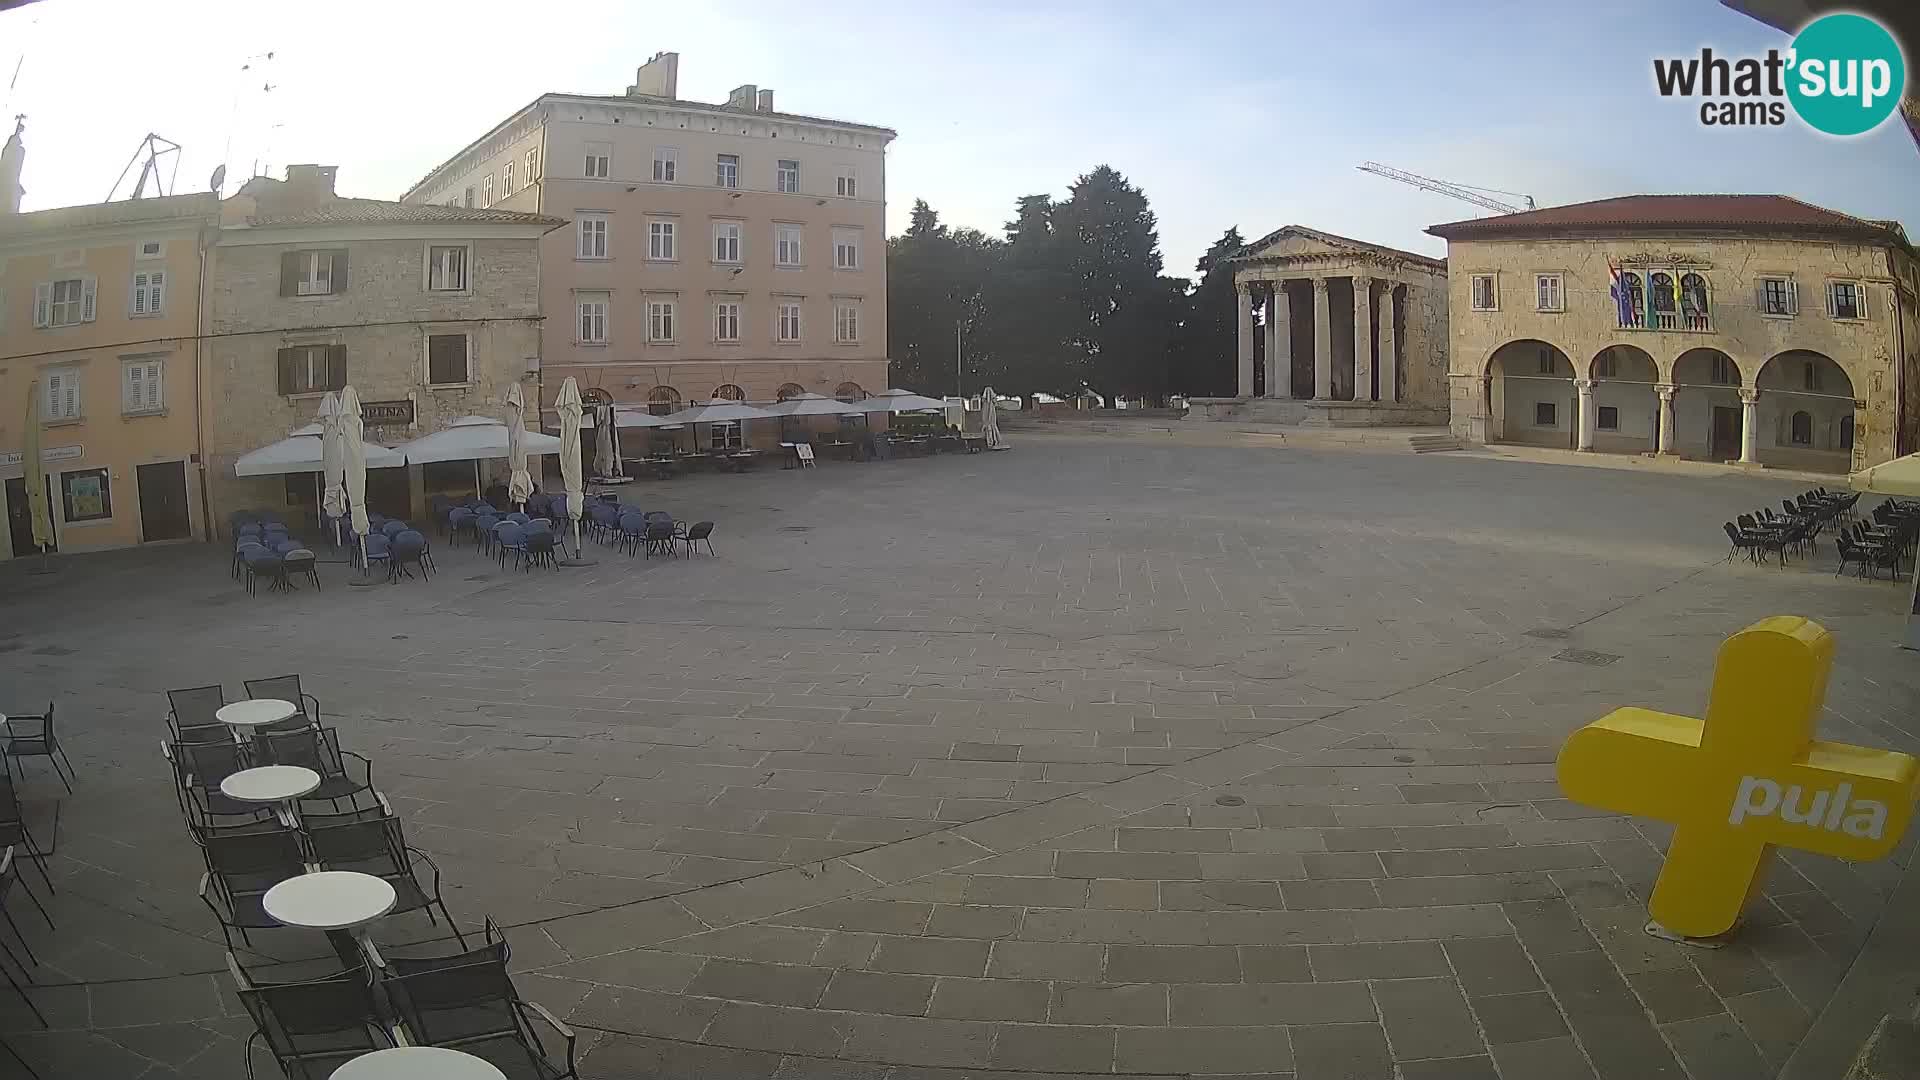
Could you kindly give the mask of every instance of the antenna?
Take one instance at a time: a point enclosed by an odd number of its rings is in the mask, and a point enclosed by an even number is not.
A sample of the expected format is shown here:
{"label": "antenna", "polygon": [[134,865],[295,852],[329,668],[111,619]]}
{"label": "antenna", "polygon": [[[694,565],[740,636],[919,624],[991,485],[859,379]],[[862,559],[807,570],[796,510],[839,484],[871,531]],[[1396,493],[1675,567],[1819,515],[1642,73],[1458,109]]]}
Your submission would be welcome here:
{"label": "antenna", "polygon": [[[180,144],[150,132],[142,141],[116,181],[105,201],[112,201],[128,173],[137,161],[142,167],[130,197],[136,199],[145,197],[147,183],[151,177],[157,195],[164,196],[170,193],[168,189],[173,187],[179,163]],[[160,173],[160,159],[172,154],[171,169],[163,182]]]}
{"label": "antenna", "polygon": [[[1529,195],[1443,181],[1400,170],[1369,160],[1356,167],[1361,170],[1421,189],[1445,195],[1501,213],[1514,213],[1536,209],[1534,198]],[[1505,195],[1522,200],[1524,207],[1492,198],[1483,193]]]}

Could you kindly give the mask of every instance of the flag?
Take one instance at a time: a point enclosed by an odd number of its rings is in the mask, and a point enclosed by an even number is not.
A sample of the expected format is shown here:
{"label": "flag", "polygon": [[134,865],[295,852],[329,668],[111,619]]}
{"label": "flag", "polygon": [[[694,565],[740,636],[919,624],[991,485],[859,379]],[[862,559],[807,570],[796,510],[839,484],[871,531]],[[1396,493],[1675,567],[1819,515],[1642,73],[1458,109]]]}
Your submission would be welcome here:
{"label": "flag", "polygon": [[1619,265],[1609,262],[1610,284],[1610,294],[1615,302],[1618,325],[1623,328],[1632,326],[1632,309],[1627,287]]}

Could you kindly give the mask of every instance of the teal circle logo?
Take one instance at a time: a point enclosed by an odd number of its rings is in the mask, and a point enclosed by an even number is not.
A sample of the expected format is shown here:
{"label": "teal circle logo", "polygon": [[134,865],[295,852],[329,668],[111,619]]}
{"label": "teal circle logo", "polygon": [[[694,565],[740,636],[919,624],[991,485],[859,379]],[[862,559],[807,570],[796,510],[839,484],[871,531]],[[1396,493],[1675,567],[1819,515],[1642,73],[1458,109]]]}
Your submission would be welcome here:
{"label": "teal circle logo", "polygon": [[1858,135],[1874,129],[1896,109],[1904,92],[1906,75],[1903,54],[1895,38],[1874,19],[1852,13],[1837,13],[1818,18],[1803,28],[1793,41],[1786,92],[1796,113],[1814,129],[1837,137]]}

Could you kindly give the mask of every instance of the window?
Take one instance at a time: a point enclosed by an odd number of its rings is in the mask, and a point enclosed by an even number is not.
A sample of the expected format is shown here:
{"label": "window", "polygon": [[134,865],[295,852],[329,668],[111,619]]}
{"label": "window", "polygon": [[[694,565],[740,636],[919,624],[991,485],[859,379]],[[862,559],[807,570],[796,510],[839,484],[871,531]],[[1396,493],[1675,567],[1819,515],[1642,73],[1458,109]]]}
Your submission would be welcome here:
{"label": "window", "polygon": [[678,151],[672,148],[656,148],[652,163],[652,178],[655,182],[670,183],[677,181]]}
{"label": "window", "polygon": [[1763,314],[1773,316],[1797,316],[1797,283],[1791,278],[1762,278],[1761,287],[1761,302]]}
{"label": "window", "polygon": [[1703,276],[1696,273],[1682,273],[1679,278],[1679,303],[1684,329],[1703,331],[1710,329],[1707,285]]}
{"label": "window", "polygon": [[136,259],[150,259],[163,257],[164,251],[164,241],[150,240],[139,243],[136,247]]}
{"label": "window", "polygon": [[674,222],[657,220],[648,222],[648,258],[655,260],[672,260],[676,258],[676,228]]}
{"label": "window", "polygon": [[61,473],[60,482],[65,523],[74,523],[110,519],[112,515],[111,507],[109,470],[103,468]]}
{"label": "window", "polygon": [[278,350],[279,394],[286,396],[316,394],[343,388],[346,383],[346,349],[344,345],[317,344],[287,347]]}
{"label": "window", "polygon": [[1557,423],[1556,417],[1557,411],[1556,404],[1552,402],[1535,402],[1535,426],[1552,427]]}
{"label": "window", "polygon": [[515,180],[515,163],[510,159],[504,166],[502,182],[503,195],[511,195],[516,191]]}
{"label": "window", "polygon": [[863,389],[857,383],[846,382],[839,385],[834,392],[835,399],[845,403],[854,403],[865,399],[867,395]]}
{"label": "window", "polygon": [[605,259],[608,255],[608,237],[609,219],[602,215],[583,215],[577,218],[578,247],[577,256],[584,259]]}
{"label": "window", "polygon": [[716,157],[716,186],[732,189],[738,187],[739,156],[723,154]]}
{"label": "window", "polygon": [[1555,351],[1551,348],[1543,346],[1540,350],[1537,359],[1537,373],[1541,375],[1555,375],[1557,370],[1557,359]]}
{"label": "window", "polygon": [[801,266],[802,250],[801,246],[802,230],[800,225],[775,225],[775,266]]}
{"label": "window", "polygon": [[1471,294],[1471,309],[1477,311],[1490,311],[1497,310],[1497,300],[1496,277],[1490,273],[1483,275],[1472,275],[1470,280]]}
{"label": "window", "polygon": [[1794,412],[1791,416],[1789,422],[1789,440],[1791,445],[1798,446],[1811,446],[1813,423],[1810,413],[1804,410]]}
{"label": "window", "polygon": [[465,208],[474,208],[475,204],[475,190],[473,186],[468,186],[464,189],[463,204]]}
{"label": "window", "polygon": [[798,343],[801,335],[801,306],[797,303],[783,302],[777,305],[776,332],[776,340],[785,343]]}
{"label": "window", "polygon": [[611,143],[588,143],[585,147],[585,157],[582,174],[585,178],[606,179],[610,176]]}
{"label": "window", "polygon": [[1822,383],[1821,370],[1816,361],[1808,360],[1803,362],[1803,389],[1809,391],[1818,391],[1822,389]]}
{"label": "window", "polygon": [[36,286],[34,312],[35,327],[60,327],[94,321],[95,311],[95,283],[93,278],[77,277],[42,283]]}
{"label": "window", "polygon": [[674,387],[660,385],[650,389],[648,396],[648,413],[655,416],[666,416],[680,410],[682,397]]}
{"label": "window", "polygon": [[131,300],[131,314],[135,316],[159,315],[163,309],[165,277],[164,271],[153,270],[136,272],[132,277]]}
{"label": "window", "polygon": [[672,342],[675,337],[675,302],[668,300],[648,301],[648,341],[658,343]]}
{"label": "window", "polygon": [[464,245],[430,245],[428,249],[428,290],[440,292],[464,292],[468,287],[467,269],[468,248]]}
{"label": "window", "polygon": [[1712,358],[1710,376],[1711,382],[1716,385],[1738,385],[1739,380],[1737,371],[1731,359],[1723,354],[1717,354]]}
{"label": "window", "polygon": [[841,197],[852,198],[857,197],[857,177],[851,166],[840,166],[836,178],[836,194]]}
{"label": "window", "polygon": [[835,313],[835,341],[841,343],[856,343],[859,339],[859,310],[857,305],[849,303],[836,304]]}
{"label": "window", "polygon": [[160,412],[163,406],[163,385],[164,365],[161,359],[137,358],[123,362],[123,414]]}
{"label": "window", "polygon": [[1617,362],[1613,353],[1609,349],[1596,357],[1593,374],[1595,378],[1612,378],[1617,376]]}
{"label": "window", "polygon": [[581,293],[577,295],[578,329],[579,342],[601,344],[607,342],[609,297],[608,293]]}
{"label": "window", "polygon": [[1563,297],[1563,277],[1559,274],[1538,274],[1536,278],[1536,310],[1543,312],[1560,312],[1564,310]]}
{"label": "window", "polygon": [[1855,420],[1851,414],[1843,415],[1839,423],[1838,438],[1838,449],[1849,451],[1853,449],[1855,433]]}
{"label": "window", "polygon": [[1674,313],[1677,307],[1673,274],[1663,272],[1654,272],[1648,276],[1648,286],[1651,305],[1655,312]]}
{"label": "window", "polygon": [[859,268],[859,254],[860,234],[858,230],[846,229],[834,229],[833,234],[834,256],[834,265],[836,269],[855,270]]}
{"label": "window", "polygon": [[530,185],[539,178],[539,158],[540,152],[537,147],[526,151],[524,157],[526,180]]}
{"label": "window", "polygon": [[740,324],[741,306],[739,302],[731,301],[725,301],[714,304],[714,338],[716,342],[738,342],[740,338]]}
{"label": "window", "polygon": [[737,263],[741,261],[740,247],[742,231],[740,222],[715,222],[713,226],[714,244],[714,261],[721,263]]}
{"label": "window", "polygon": [[494,178],[490,175],[483,179],[482,188],[481,208],[490,208],[494,198]]}
{"label": "window", "polygon": [[432,334],[427,337],[428,386],[453,386],[471,383],[469,338],[465,333]]}
{"label": "window", "polygon": [[281,290],[281,296],[317,296],[343,293],[347,286],[347,251],[342,249],[283,252]]}
{"label": "window", "polygon": [[785,402],[793,399],[806,392],[803,387],[795,383],[784,383],[776,390],[776,402]]}
{"label": "window", "polygon": [[1864,299],[1864,287],[1854,282],[1837,281],[1828,283],[1828,308],[1830,317],[1837,319],[1864,319],[1865,304]]}
{"label": "window", "polygon": [[45,387],[42,414],[43,420],[49,422],[81,419],[81,389],[79,369],[73,367],[49,368],[45,373]]}
{"label": "window", "polygon": [[723,422],[709,425],[711,450],[738,450],[743,446],[741,425],[736,422]]}
{"label": "window", "polygon": [[712,396],[714,400],[743,402],[747,399],[744,389],[738,385],[729,383],[721,385],[715,389]]}
{"label": "window", "polygon": [[1614,406],[1598,406],[1596,425],[1599,430],[1619,431],[1619,419],[1618,408]]}
{"label": "window", "polygon": [[799,174],[799,163],[794,160],[781,159],[776,162],[776,191],[784,193],[796,193],[800,191]]}

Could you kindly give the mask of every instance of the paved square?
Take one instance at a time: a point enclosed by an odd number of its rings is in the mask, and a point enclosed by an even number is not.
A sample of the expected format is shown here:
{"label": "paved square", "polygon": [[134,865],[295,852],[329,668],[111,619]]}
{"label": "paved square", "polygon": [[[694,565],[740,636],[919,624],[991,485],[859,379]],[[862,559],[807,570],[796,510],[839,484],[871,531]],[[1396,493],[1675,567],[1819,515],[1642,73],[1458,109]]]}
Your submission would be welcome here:
{"label": "paved square", "polygon": [[[1903,589],[1831,576],[1827,542],[1807,569],[1723,565],[1719,522],[1807,486],[1749,477],[1694,478],[1434,455],[1334,453],[1033,436],[1012,453],[640,483],[629,500],[716,522],[717,559],[641,560],[600,549],[593,569],[518,573],[441,542],[433,581],[353,590],[328,566],[325,592],[244,597],[219,547],[187,546],[73,559],[53,578],[0,566],[0,708],[57,707],[80,781],[59,806],[53,933],[17,894],[10,905],[40,960],[35,995],[52,1031],[0,1000],[0,1030],[49,1076],[238,1078],[249,1023],[229,989],[217,928],[194,892],[202,870],[159,754],[166,689],[298,672],[443,873],[448,904],[464,929],[491,915],[508,929],[520,989],[580,1029],[586,1077],[982,1077],[991,1075],[1624,1078],[1772,1075],[1797,1048],[1883,909],[1909,853],[1869,866],[1787,854],[1733,946],[1704,952],[1644,937],[1642,898],[1659,865],[1662,830],[1559,799],[1551,761],[1564,734],[1619,704],[1697,711],[1720,638],[1767,613],[1807,614],[1841,639],[1822,736],[1914,751],[1920,667],[1891,650]],[[254,934],[255,962],[321,955],[324,943],[286,931]],[[374,936],[394,951],[442,933],[417,914],[388,918]],[[29,761],[29,819],[50,829],[59,783]]]}

